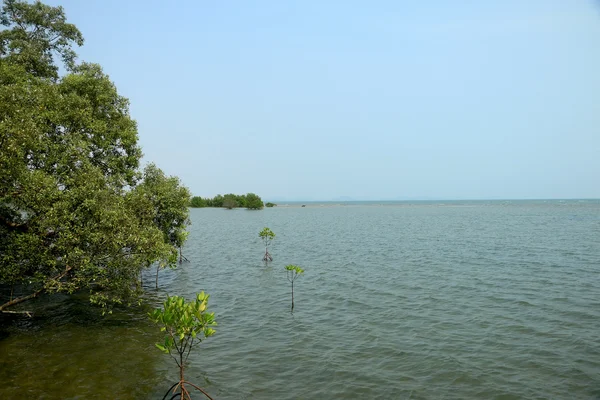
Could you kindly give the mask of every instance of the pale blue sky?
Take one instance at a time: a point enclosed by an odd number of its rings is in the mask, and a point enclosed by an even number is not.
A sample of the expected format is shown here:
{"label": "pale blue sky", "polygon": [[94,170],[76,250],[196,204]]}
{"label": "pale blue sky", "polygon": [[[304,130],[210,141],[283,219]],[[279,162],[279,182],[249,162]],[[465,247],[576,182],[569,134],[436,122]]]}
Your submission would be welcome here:
{"label": "pale blue sky", "polygon": [[131,99],[131,113],[138,122],[145,161],[154,161],[169,174],[178,175],[195,195],[256,192],[265,199],[328,200],[342,196],[370,199],[600,198],[600,3],[592,0],[402,1],[241,1],[53,0],[48,3],[64,5],[68,18],[82,30],[87,43],[78,51],[82,60],[100,63],[115,82],[121,94]]}

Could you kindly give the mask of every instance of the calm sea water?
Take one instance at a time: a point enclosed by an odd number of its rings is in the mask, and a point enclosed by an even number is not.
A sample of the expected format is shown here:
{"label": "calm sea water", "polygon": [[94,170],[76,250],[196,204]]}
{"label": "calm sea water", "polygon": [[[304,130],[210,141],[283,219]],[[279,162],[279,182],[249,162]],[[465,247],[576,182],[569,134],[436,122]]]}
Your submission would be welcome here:
{"label": "calm sea water", "polygon": [[[192,261],[175,270],[160,272],[160,290],[154,290],[152,273],[145,275],[149,304],[157,305],[167,293],[190,297],[202,289],[211,294],[210,306],[218,320],[217,334],[204,342],[193,356],[186,376],[219,399],[545,399],[599,399],[600,393],[600,201],[440,202],[367,204],[308,204],[253,211],[244,210],[192,209],[191,235],[183,253]],[[174,362],[153,347],[161,335],[146,321],[144,309],[125,310],[103,319],[81,299],[61,297],[41,299],[24,307],[37,309],[36,319],[5,319],[0,344],[0,398],[139,398],[160,399],[177,376]],[[257,234],[266,225],[278,234],[270,250],[275,260],[266,267],[260,260],[264,251]],[[282,267],[291,263],[302,266],[306,272],[295,284],[295,311],[290,313],[290,286]]]}

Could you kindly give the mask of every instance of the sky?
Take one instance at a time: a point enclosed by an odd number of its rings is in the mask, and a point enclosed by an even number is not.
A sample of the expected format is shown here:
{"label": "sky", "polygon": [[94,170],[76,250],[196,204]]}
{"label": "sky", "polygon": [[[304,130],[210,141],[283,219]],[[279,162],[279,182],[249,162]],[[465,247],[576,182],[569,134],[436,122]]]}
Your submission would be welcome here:
{"label": "sky", "polygon": [[600,198],[600,0],[489,0],[291,1],[250,1],[46,0],[48,4],[63,6],[69,20],[81,30],[87,42],[78,51],[80,60],[101,64],[122,95],[130,99],[132,116],[137,122],[145,162],[154,162],[168,174],[178,176],[194,195],[213,197],[217,194],[254,192],[266,200],[336,200]]}

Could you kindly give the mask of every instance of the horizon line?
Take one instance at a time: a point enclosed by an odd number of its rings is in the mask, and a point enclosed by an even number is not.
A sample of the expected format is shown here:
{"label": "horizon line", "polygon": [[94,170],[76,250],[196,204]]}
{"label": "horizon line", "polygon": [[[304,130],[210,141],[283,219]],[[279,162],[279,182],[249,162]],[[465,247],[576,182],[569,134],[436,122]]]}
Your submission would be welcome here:
{"label": "horizon line", "polygon": [[341,200],[329,199],[314,199],[310,200],[306,199],[269,199],[266,201],[297,202],[362,202],[386,201],[384,202],[400,201],[404,202],[409,201],[526,201],[571,200],[600,200],[600,197],[575,197],[571,198],[567,197],[563,198],[562,197],[558,198],[457,198],[453,199],[443,198],[425,198],[403,199],[345,199]]}

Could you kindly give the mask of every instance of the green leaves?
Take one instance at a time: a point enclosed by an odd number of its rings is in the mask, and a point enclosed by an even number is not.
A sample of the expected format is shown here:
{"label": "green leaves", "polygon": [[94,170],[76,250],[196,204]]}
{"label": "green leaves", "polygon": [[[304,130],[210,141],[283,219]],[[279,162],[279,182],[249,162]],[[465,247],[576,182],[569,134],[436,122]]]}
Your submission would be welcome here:
{"label": "green leaves", "polygon": [[266,247],[268,247],[273,239],[274,239],[276,235],[275,234],[270,228],[266,227],[264,229],[259,232],[259,236],[263,241]]}
{"label": "green leaves", "polygon": [[253,193],[249,193],[245,196],[246,200],[246,207],[249,209],[254,210],[258,210],[263,208],[263,202],[261,198],[257,195]]}
{"label": "green leaves", "polygon": [[165,340],[163,344],[157,344],[158,348],[170,354],[174,350],[181,354],[195,341],[202,341],[202,339],[214,335],[215,331],[212,327],[216,325],[214,314],[206,312],[208,305],[209,295],[202,292],[197,294],[195,301],[186,302],[183,297],[175,296],[167,297],[163,305],[163,309],[156,309],[149,314],[150,319],[155,323],[161,326],[161,331],[166,332]]}
{"label": "green leaves", "polygon": [[231,193],[223,195],[218,195],[213,198],[204,198],[197,196],[192,197],[189,205],[193,208],[214,207],[223,207],[228,209],[239,208],[245,208],[253,210],[258,210],[263,208],[261,197],[253,193],[249,193],[245,195],[238,195]]}
{"label": "green leaves", "polygon": [[288,271],[292,271],[296,273],[297,274],[301,274],[305,271],[303,269],[298,266],[294,265],[288,265],[284,268]]}
{"label": "green leaves", "polygon": [[199,196],[195,196],[191,198],[190,203],[190,207],[195,208],[201,208],[208,207],[208,203],[207,199],[203,199],[203,198]]}
{"label": "green leaves", "polygon": [[287,273],[287,277],[290,282],[292,282],[295,280],[304,273],[304,270],[298,266],[294,265],[286,265],[285,269]]}
{"label": "green leaves", "polygon": [[[187,238],[189,192],[177,178],[167,176],[153,163],[140,172],[139,165],[141,154],[136,123],[130,116],[128,100],[121,95],[99,65],[86,63],[75,65],[71,45],[83,43],[83,38],[75,26],[66,22],[63,8],[16,0],[5,0],[0,12],[0,24],[7,28],[0,31],[0,284],[15,284],[32,281],[35,290],[73,292],[82,289],[90,289],[92,302],[104,306],[137,300],[140,293],[138,282],[140,271],[149,264],[176,265],[177,250]],[[54,58],[58,54],[67,65],[68,73],[60,78]]]}
{"label": "green leaves", "polygon": [[272,239],[276,236],[274,233],[270,228],[266,227],[264,228],[259,233],[259,237],[264,238]]}
{"label": "green leaves", "polygon": [[67,23],[63,8],[45,5],[38,1],[32,4],[26,1],[12,0],[5,0],[0,13],[0,23],[9,29],[0,30],[0,52],[7,61],[20,65],[29,73],[36,76],[56,79],[58,75],[58,68],[53,59],[54,54],[59,54],[67,69],[72,69],[77,54],[71,49],[72,45],[83,45],[83,37],[80,31],[72,24]]}
{"label": "green leaves", "polygon": [[164,346],[157,343],[154,345],[162,351],[168,354],[169,352],[169,350]]}

